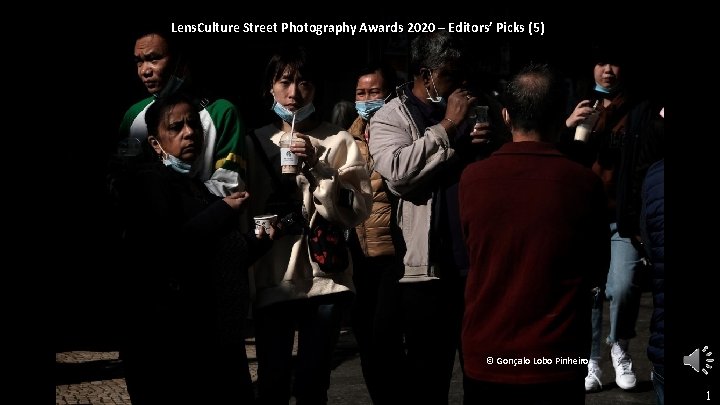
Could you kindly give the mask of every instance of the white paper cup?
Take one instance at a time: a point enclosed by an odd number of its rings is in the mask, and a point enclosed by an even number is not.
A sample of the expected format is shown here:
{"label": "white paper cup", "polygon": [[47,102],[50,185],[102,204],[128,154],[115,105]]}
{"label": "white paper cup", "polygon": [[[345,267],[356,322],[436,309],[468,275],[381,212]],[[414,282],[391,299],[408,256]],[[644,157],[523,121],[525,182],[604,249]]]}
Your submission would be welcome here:
{"label": "white paper cup", "polygon": [[259,236],[259,230],[262,226],[265,230],[265,232],[269,234],[271,227],[276,223],[278,218],[276,214],[265,214],[263,215],[254,216],[255,230],[255,234]]}

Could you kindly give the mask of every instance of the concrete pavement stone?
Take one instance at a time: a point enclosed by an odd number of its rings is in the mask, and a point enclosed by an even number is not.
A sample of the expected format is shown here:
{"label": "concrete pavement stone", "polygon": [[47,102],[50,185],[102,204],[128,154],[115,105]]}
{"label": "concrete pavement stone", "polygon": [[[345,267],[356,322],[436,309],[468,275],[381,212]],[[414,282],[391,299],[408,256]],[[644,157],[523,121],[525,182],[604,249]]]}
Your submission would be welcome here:
{"label": "concrete pavement stone", "polygon": [[[632,391],[624,391],[618,388],[614,382],[614,373],[609,358],[609,347],[603,347],[603,383],[604,389],[600,392],[586,395],[585,405],[595,405],[617,403],[639,405],[655,405],[655,397],[649,377],[651,366],[645,354],[649,333],[649,321],[652,310],[652,296],[648,293],[643,293],[639,317],[636,327],[638,336],[630,342],[630,351],[638,381],[638,387]],[[351,332],[346,330],[342,333],[336,350],[337,366],[332,372],[330,388],[328,392],[329,404],[366,405],[371,404],[362,375],[354,337]],[[103,371],[77,383],[56,385],[56,405],[87,404],[131,404],[124,379],[110,377]],[[118,352],[84,351],[56,352],[56,364],[61,365],[89,363],[100,361],[112,362],[117,360]],[[451,382],[449,405],[462,404],[462,373],[457,360]],[[245,341],[253,381],[257,380],[257,364],[254,338],[250,338]],[[607,315],[609,314],[607,301],[604,313],[604,335],[609,329]],[[293,398],[289,404],[295,403]]]}

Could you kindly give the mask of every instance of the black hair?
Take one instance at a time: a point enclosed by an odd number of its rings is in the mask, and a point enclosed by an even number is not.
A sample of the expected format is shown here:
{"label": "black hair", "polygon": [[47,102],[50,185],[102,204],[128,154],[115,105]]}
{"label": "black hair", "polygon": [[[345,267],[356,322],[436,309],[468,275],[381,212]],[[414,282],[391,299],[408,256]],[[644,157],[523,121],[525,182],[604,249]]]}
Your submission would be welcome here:
{"label": "black hair", "polygon": [[145,120],[147,128],[148,136],[153,136],[157,137],[159,127],[162,122],[163,118],[171,108],[179,104],[186,103],[192,107],[198,115],[201,108],[195,99],[182,92],[177,92],[163,97],[159,97],[147,108],[145,115]]}
{"label": "black hair", "polygon": [[308,56],[308,51],[303,47],[286,47],[281,49],[272,56],[265,70],[264,81],[264,94],[269,95],[269,89],[271,89],[273,84],[283,76],[285,70],[289,68],[292,73],[301,75],[303,79],[311,83],[317,87],[317,67],[313,64]]}
{"label": "black hair", "polygon": [[377,73],[379,71],[383,78],[383,82],[384,90],[389,94],[394,94],[394,91],[397,85],[397,75],[395,69],[386,63],[371,62],[363,66],[357,71],[355,85],[361,76]]}
{"label": "black hair", "polygon": [[133,45],[140,39],[147,36],[156,35],[164,39],[167,45],[170,58],[173,60],[180,58],[183,53],[184,46],[177,36],[172,34],[165,26],[154,24],[140,24],[135,30],[134,28],[132,37]]}
{"label": "black hair", "polygon": [[599,64],[610,64],[624,67],[628,64],[629,58],[629,51],[626,45],[619,41],[620,42],[610,44],[606,43],[599,43],[591,46],[591,55],[590,59],[593,66]]}
{"label": "black hair", "polygon": [[525,131],[536,131],[547,140],[554,135],[552,131],[556,129],[565,116],[565,90],[561,81],[548,65],[530,64],[522,69],[508,84],[504,96],[507,110],[514,128],[521,129]]}
{"label": "black hair", "polygon": [[[195,57],[189,42],[176,34],[174,34],[161,25],[153,24],[140,25],[134,32],[133,38],[133,47],[139,39],[149,36],[160,36],[165,42],[167,47],[168,65],[166,74],[176,76],[185,80],[181,88],[183,92],[201,95],[205,95],[206,91],[196,77],[191,78],[190,72],[196,70]],[[166,87],[169,83],[164,84]]]}

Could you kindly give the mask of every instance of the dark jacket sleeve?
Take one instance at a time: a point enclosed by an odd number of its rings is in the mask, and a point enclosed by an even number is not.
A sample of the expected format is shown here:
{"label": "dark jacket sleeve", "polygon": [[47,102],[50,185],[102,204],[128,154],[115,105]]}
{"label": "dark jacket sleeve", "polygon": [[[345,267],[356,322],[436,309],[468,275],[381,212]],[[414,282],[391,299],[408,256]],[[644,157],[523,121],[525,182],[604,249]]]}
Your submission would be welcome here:
{"label": "dark jacket sleeve", "polygon": [[[208,242],[215,235],[230,231],[238,222],[238,213],[221,199],[206,192],[205,201],[213,201],[208,205],[193,197],[188,190],[191,184],[169,172],[163,166],[139,171],[134,180],[133,191],[130,202],[132,219],[138,232],[135,236],[152,244],[163,243],[168,237],[194,244]],[[200,190],[207,191],[199,185]]]}
{"label": "dark jacket sleeve", "polygon": [[269,251],[273,244],[273,241],[268,238],[263,239],[259,239],[254,236],[254,230],[243,235],[248,247],[248,255],[246,263],[247,265],[251,265],[253,263],[259,258]]}
{"label": "dark jacket sleeve", "polygon": [[592,136],[588,142],[576,140],[574,138],[575,127],[570,128],[564,127],[564,128],[559,135],[556,145],[558,150],[572,160],[590,169],[597,157],[597,147],[595,139]]}
{"label": "dark jacket sleeve", "polygon": [[640,220],[641,188],[648,169],[653,163],[663,158],[664,121],[659,116],[659,107],[645,100],[630,112],[628,129],[623,145],[619,170],[617,177],[617,215],[618,231],[621,236],[630,238],[635,241],[635,235],[640,235],[639,224]]}
{"label": "dark jacket sleeve", "polygon": [[198,240],[204,240],[214,235],[231,230],[238,222],[238,211],[234,210],[226,203],[222,199],[218,199],[212,203],[206,208],[187,220],[183,225],[181,229],[182,234],[189,239]]}
{"label": "dark jacket sleeve", "polygon": [[587,168],[591,168],[597,157],[597,151],[592,141],[588,142],[574,140],[571,135],[569,138],[563,137],[556,145],[559,151],[572,160],[582,165]]}

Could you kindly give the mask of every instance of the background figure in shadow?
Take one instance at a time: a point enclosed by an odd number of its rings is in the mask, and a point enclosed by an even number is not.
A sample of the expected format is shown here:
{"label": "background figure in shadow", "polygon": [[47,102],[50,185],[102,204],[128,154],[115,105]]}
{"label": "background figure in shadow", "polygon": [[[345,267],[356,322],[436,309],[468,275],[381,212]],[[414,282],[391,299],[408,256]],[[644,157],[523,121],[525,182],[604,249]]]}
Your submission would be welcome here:
{"label": "background figure in shadow", "polygon": [[349,128],[350,126],[357,117],[354,103],[346,100],[341,100],[336,103],[333,108],[331,119],[331,123],[332,123],[342,128]]}

